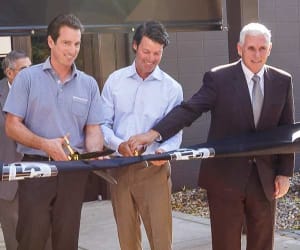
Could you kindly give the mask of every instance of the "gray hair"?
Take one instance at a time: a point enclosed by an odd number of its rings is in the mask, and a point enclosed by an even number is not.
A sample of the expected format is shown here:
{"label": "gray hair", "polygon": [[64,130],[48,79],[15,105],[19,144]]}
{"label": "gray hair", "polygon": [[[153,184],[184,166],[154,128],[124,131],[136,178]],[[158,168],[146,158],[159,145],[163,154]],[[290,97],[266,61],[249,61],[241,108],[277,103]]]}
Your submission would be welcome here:
{"label": "gray hair", "polygon": [[248,35],[255,36],[260,35],[264,35],[264,36],[268,43],[269,45],[271,42],[271,31],[264,26],[263,24],[257,23],[249,23],[243,27],[240,33],[239,42],[240,44],[244,44],[245,38]]}
{"label": "gray hair", "polygon": [[2,64],[2,68],[5,74],[6,69],[10,68],[11,69],[15,69],[15,62],[19,59],[27,58],[28,57],[24,51],[20,50],[12,50],[9,54],[8,53],[4,59],[3,58]]}

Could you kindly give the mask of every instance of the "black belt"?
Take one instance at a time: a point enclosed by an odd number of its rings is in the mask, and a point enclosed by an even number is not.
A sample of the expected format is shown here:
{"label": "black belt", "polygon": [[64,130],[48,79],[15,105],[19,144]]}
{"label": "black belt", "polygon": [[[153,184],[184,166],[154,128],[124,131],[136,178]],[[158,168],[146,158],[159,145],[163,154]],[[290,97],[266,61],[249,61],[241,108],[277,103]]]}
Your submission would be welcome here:
{"label": "black belt", "polygon": [[38,155],[34,155],[24,154],[23,159],[21,160],[26,161],[53,161],[53,160],[49,155],[49,157]]}

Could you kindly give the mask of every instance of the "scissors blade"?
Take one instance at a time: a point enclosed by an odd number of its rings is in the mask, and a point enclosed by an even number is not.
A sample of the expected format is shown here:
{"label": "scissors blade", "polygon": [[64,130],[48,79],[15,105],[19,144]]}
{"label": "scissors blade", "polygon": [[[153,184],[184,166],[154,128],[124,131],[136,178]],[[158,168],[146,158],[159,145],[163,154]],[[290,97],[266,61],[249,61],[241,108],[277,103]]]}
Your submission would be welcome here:
{"label": "scissors blade", "polygon": [[115,152],[115,151],[110,149],[106,149],[102,151],[89,152],[80,154],[79,153],[78,158],[79,160],[90,159],[98,157],[105,156],[109,155]]}
{"label": "scissors blade", "polygon": [[117,184],[117,183],[116,179],[109,174],[103,170],[94,170],[93,172],[97,175],[99,176],[111,184]]}

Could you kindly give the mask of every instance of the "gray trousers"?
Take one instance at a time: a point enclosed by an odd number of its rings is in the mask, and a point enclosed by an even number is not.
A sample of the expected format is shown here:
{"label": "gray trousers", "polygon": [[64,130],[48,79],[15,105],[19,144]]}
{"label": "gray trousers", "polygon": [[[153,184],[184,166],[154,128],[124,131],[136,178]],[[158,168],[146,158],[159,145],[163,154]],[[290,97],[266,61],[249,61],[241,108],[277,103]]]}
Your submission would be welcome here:
{"label": "gray trousers", "polygon": [[12,200],[8,200],[0,199],[0,218],[1,226],[4,238],[5,244],[7,250],[16,250],[17,248],[18,243],[16,239],[16,231],[18,216],[18,194],[16,194],[15,198]]}

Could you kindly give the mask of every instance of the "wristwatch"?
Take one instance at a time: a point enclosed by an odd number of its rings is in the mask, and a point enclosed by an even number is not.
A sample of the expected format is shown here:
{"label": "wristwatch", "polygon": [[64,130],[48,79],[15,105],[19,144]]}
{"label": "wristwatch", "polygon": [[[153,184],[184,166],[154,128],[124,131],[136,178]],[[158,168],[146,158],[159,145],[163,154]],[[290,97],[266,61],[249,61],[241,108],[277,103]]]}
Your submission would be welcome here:
{"label": "wristwatch", "polygon": [[161,135],[159,133],[159,135],[155,140],[155,142],[160,143],[164,140],[163,139]]}

